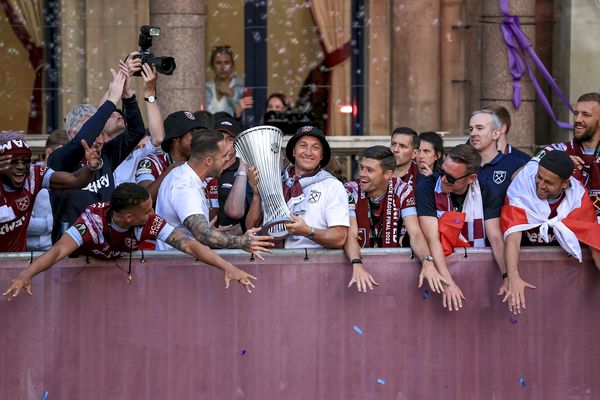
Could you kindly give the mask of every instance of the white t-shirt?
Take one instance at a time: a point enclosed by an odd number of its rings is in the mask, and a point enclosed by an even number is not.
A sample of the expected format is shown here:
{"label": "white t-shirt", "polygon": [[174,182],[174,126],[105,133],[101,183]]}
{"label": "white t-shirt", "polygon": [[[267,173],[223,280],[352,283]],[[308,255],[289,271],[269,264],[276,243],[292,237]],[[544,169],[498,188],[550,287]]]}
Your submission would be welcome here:
{"label": "white t-shirt", "polygon": [[[308,225],[317,229],[324,229],[335,226],[349,226],[349,218],[348,195],[342,183],[336,179],[326,179],[308,186],[303,189],[303,195],[306,201],[306,211],[299,215]],[[322,246],[304,236],[289,236],[285,241],[284,248],[320,248]]]}
{"label": "white t-shirt", "polygon": [[[160,186],[157,197],[156,208],[156,214],[161,216],[171,225],[182,230],[192,238],[194,237],[191,232],[184,227],[183,223],[188,216],[196,214],[203,214],[208,220],[209,216],[209,201],[205,190],[206,184],[187,163],[184,164],[175,168],[165,177]],[[170,250],[172,247],[157,239],[157,250]]]}
{"label": "white t-shirt", "polygon": [[135,175],[138,163],[140,160],[150,154],[160,154],[163,152],[160,146],[154,147],[150,138],[149,138],[143,148],[137,148],[129,154],[127,158],[114,170],[113,174],[115,187],[122,183],[129,182],[134,183],[136,182]]}

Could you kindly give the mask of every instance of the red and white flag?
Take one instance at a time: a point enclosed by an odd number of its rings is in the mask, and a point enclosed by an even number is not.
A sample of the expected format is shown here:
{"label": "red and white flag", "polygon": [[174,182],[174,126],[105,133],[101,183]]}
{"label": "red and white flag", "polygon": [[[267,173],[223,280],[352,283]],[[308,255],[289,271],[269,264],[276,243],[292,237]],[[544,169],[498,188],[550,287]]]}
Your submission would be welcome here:
{"label": "red and white flag", "polygon": [[600,226],[596,219],[593,206],[586,190],[576,178],[570,177],[570,186],[565,190],[564,197],[557,208],[557,215],[549,219],[550,211],[548,201],[539,199],[536,192],[535,178],[538,167],[538,162],[529,162],[515,178],[509,187],[501,216],[501,223],[505,241],[509,234],[538,227],[543,241],[548,242],[548,229],[552,228],[559,244],[562,248],[581,262],[582,256],[580,241],[600,251]]}

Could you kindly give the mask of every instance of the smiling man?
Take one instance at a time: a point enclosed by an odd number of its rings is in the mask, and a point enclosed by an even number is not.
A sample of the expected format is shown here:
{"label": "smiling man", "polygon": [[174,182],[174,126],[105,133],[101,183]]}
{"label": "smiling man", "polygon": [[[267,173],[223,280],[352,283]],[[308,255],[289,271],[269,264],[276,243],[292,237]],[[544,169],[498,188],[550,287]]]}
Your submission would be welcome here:
{"label": "smiling man", "polygon": [[[286,156],[291,163],[282,174],[283,193],[294,222],[286,224],[287,231],[290,235],[285,240],[284,248],[343,248],[346,240],[349,224],[347,195],[342,183],[322,168],[329,163],[331,156],[331,149],[322,131],[314,126],[306,126],[298,129],[288,142],[286,148]],[[255,193],[246,221],[247,226],[260,226],[262,222],[261,201],[259,193]]]}
{"label": "smiling man", "polygon": [[350,212],[350,227],[345,246],[345,252],[352,265],[353,273],[349,286],[356,283],[358,291],[365,291],[368,286],[371,290],[373,284],[378,285],[364,267],[360,254],[360,248],[371,247],[402,247],[402,235],[405,230],[410,238],[410,245],[422,265],[419,281],[419,288],[425,278],[434,292],[443,292],[445,281],[435,268],[434,261],[418,221],[415,199],[412,186],[392,176],[395,166],[395,158],[391,150],[384,146],[374,146],[363,150],[359,179],[344,185],[349,194]]}
{"label": "smiling man", "polygon": [[[493,254],[502,274],[505,274],[504,255],[504,244],[500,227],[501,202],[490,183],[477,177],[477,171],[481,163],[481,157],[472,145],[462,144],[450,150],[441,168],[441,172],[422,179],[416,189],[417,211],[421,227],[427,241],[438,270],[448,284],[443,295],[443,305],[451,311],[462,307],[462,302],[465,298],[459,287],[452,278],[445,262],[445,257],[453,252],[453,247],[485,247],[488,240],[491,245]],[[502,282],[501,293],[505,292],[506,283]]]}
{"label": "smiling man", "polygon": [[506,204],[502,210],[502,225],[505,241],[505,255],[508,278],[507,290],[503,301],[508,301],[509,310],[518,313],[525,308],[525,288],[536,288],[520,278],[518,266],[520,249],[520,245],[540,245],[544,244],[559,245],[572,256],[582,262],[582,255],[580,242],[588,245],[597,268],[600,269],[600,227],[596,220],[593,206],[584,188],[578,180],[571,176],[573,169],[573,162],[565,152],[561,151],[541,152],[536,158],[541,161],[531,160],[509,187]]}
{"label": "smiling man", "polygon": [[98,148],[90,148],[83,139],[80,144],[84,150],[86,165],[72,173],[56,172],[43,165],[31,165],[32,157],[32,152],[27,142],[22,134],[14,132],[5,132],[0,134],[0,176],[1,180],[0,187],[0,252],[19,251],[25,251],[27,229],[33,210],[35,200],[41,189],[78,189],[89,183],[97,170],[101,168],[102,162]]}
{"label": "smiling man", "polygon": [[596,216],[600,223],[600,93],[596,92],[592,92],[580,96],[575,106],[575,110],[573,139],[569,142],[554,144],[545,148],[545,151],[558,150],[565,151],[571,158],[574,163],[575,167],[573,175],[586,188],[594,206]]}

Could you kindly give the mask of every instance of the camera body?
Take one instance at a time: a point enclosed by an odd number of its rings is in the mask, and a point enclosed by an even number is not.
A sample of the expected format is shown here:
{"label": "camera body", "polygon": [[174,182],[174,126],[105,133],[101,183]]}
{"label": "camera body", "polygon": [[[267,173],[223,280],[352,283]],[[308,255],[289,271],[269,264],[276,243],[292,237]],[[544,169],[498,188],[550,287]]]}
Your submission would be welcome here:
{"label": "camera body", "polygon": [[[139,43],[140,49],[139,54],[140,52],[139,58],[141,58],[142,64],[156,65],[157,72],[167,75],[172,75],[176,68],[176,64],[174,58],[169,56],[156,56],[148,50],[152,45],[153,37],[158,37],[160,34],[160,28],[158,27],[145,25],[140,28]],[[133,76],[141,76],[141,71],[136,72]]]}

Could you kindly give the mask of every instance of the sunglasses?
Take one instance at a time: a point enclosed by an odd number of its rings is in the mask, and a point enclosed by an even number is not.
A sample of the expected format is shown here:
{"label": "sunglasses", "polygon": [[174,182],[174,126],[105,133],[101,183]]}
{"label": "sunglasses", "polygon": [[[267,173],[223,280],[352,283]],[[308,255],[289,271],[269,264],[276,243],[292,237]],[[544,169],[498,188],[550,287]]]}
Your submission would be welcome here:
{"label": "sunglasses", "polygon": [[457,181],[465,178],[471,175],[471,173],[468,173],[460,177],[456,178],[448,174],[445,170],[441,169],[440,174],[441,178],[445,176],[447,181],[449,184],[453,184],[457,182]]}

